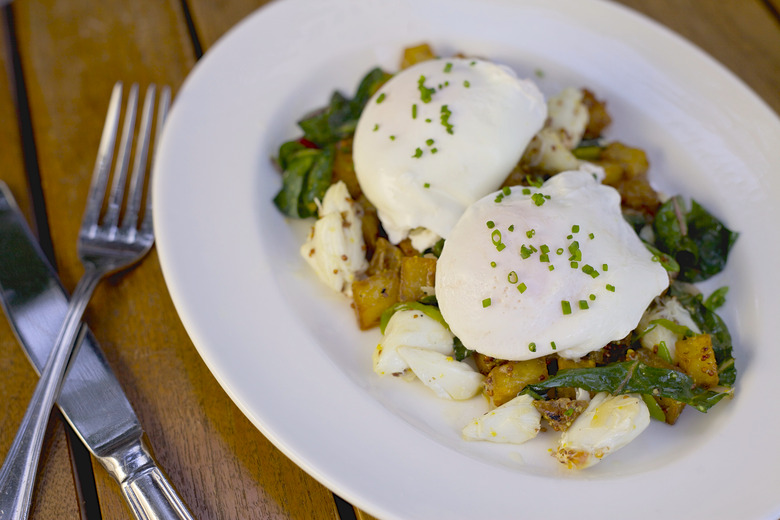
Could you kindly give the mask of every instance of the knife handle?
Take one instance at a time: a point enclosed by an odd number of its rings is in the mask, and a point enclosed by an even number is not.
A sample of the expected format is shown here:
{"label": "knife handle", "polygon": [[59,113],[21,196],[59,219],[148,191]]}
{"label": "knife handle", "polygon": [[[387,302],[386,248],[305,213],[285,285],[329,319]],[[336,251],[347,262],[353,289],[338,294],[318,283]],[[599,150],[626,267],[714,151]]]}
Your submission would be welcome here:
{"label": "knife handle", "polygon": [[131,436],[125,442],[118,445],[112,453],[104,455],[95,454],[100,462],[119,483],[124,496],[136,520],[195,520],[181,498],[156,464],[141,436]]}
{"label": "knife handle", "polygon": [[121,486],[122,491],[133,513],[138,520],[193,520],[193,518],[176,492],[157,466],[153,466],[127,479]]}

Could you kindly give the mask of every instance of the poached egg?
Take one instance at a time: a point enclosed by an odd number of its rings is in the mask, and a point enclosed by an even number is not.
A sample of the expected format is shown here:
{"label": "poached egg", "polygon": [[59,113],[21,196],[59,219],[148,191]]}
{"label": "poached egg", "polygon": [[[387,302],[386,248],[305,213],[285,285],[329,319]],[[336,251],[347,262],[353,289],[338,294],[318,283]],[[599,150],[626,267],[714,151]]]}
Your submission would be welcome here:
{"label": "poached egg", "polygon": [[599,182],[597,168],[558,173],[538,188],[517,186],[490,194],[469,207],[450,234],[437,264],[436,293],[441,313],[453,332],[468,348],[499,359],[524,360],[555,353],[567,358],[578,358],[624,337],[636,327],[651,301],[668,286],[668,274],[621,215],[620,196],[616,190]]}
{"label": "poached egg", "polygon": [[441,237],[448,237],[452,228],[469,205],[497,188],[517,163],[530,140],[542,127],[547,116],[547,108],[543,95],[532,81],[519,79],[511,69],[491,62],[475,59],[451,58],[421,62],[399,73],[382,86],[368,102],[359,119],[354,138],[353,155],[356,174],[364,193],[374,205],[391,242],[396,244],[411,234],[413,247],[421,251],[431,246]]}

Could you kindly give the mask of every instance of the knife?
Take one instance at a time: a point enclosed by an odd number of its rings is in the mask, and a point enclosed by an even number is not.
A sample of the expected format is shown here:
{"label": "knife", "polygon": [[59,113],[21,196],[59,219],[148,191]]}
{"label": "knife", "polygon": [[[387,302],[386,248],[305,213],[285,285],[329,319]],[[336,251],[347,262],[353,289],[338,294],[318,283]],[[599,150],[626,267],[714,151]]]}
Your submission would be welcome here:
{"label": "knife", "polygon": [[[190,512],[157,465],[143,439],[143,430],[136,415],[91,332],[82,324],[82,343],[71,362],[57,402],[62,413],[84,444],[120,485],[123,494],[134,516],[140,520],[193,520]],[[69,297],[31,232],[6,184],[0,181],[0,301],[13,330],[34,368],[40,375],[66,314]]]}

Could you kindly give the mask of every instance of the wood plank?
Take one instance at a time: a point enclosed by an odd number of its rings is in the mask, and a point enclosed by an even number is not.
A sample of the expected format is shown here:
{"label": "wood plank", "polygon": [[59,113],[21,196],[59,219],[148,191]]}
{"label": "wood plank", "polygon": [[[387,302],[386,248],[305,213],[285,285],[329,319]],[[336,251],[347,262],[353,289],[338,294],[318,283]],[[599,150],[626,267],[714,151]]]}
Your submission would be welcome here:
{"label": "wood plank", "polygon": [[[31,507],[31,518],[78,518],[79,513],[66,438],[61,418],[56,411],[52,417],[44,441],[44,450],[41,457],[38,474],[41,478],[37,484]],[[3,316],[0,320],[0,374],[4,374],[0,390],[0,458],[4,459],[16,432],[38,379],[12,332],[7,320]],[[0,143],[0,177],[9,187],[30,223],[32,215],[31,204],[29,199],[11,80],[11,61],[7,35],[3,34],[0,44]],[[2,28],[4,33],[6,28],[4,22]]]}
{"label": "wood plank", "polygon": [[188,0],[194,25],[204,51],[210,47],[231,28],[244,18],[255,10],[269,3],[271,0],[222,0],[218,1],[204,0]]}
{"label": "wood plank", "polygon": [[[154,250],[138,268],[100,284],[85,316],[137,411],[160,464],[198,518],[335,518],[335,508],[331,494],[275,449],[242,415],[218,385],[196,353],[177,316],[164,285]],[[39,153],[42,182],[50,219],[53,241],[64,284],[72,289],[82,271],[76,255],[76,237],[111,86],[115,80],[166,83],[177,89],[195,61],[179,0],[140,0],[135,2],[79,0],[17,0],[15,4],[24,70],[28,78],[30,104]],[[96,478],[104,518],[130,518],[114,482],[96,465]]]}
{"label": "wood plank", "polygon": [[715,3],[697,0],[616,0],[660,22],[698,46],[736,74],[761,97],[776,112],[780,114],[780,28],[780,21],[776,18],[777,10],[773,11],[761,0],[721,0]]}

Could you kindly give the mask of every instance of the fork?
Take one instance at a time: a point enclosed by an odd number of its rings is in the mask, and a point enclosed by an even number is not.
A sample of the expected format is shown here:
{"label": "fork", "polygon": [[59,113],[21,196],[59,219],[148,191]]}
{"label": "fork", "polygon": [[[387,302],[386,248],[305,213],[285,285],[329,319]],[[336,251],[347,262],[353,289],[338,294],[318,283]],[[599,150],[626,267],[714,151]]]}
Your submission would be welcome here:
{"label": "fork", "polygon": [[[67,313],[22,422],[0,471],[0,520],[27,518],[42,444],[50,412],[58,395],[71,356],[87,327],[82,326],[81,319],[93,292],[101,279],[108,275],[136,264],[148,253],[154,242],[150,197],[146,201],[144,212],[140,215],[144,200],[143,195],[154,115],[156,91],[154,84],[147,89],[142,110],[139,130],[125,208],[122,212],[138,104],[138,84],[133,84],[129,90],[120,141],[117,151],[112,182],[104,216],[100,219],[107,189],[121,115],[122,83],[118,81],[113,88],[77,242],[78,255],[85,270],[73,293]],[[170,89],[164,86],[160,95],[155,140],[159,136],[170,102]]]}

